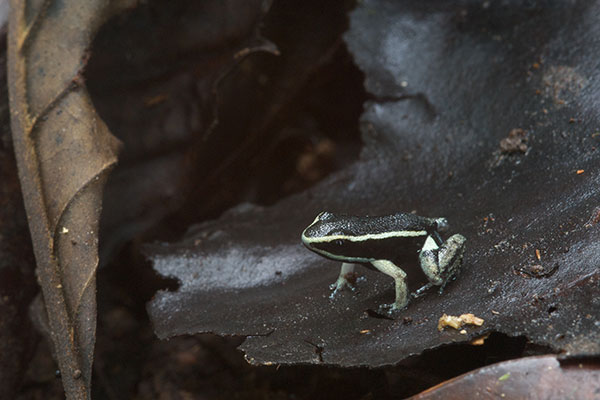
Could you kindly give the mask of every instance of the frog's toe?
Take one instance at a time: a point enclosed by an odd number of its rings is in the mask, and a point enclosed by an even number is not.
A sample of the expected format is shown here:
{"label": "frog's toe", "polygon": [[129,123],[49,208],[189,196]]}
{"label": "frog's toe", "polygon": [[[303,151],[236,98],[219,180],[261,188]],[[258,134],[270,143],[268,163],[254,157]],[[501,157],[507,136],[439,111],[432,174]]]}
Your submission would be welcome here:
{"label": "frog's toe", "polygon": [[456,280],[457,276],[458,270],[457,270],[452,273],[453,274],[448,274],[448,275],[444,277],[443,283],[439,286],[438,293],[440,295],[442,295],[447,285],[451,282],[455,280]]}
{"label": "frog's toe", "polygon": [[[339,291],[338,289],[334,289],[329,296],[329,299],[332,300],[336,297]],[[333,287],[333,283],[331,286],[330,284],[330,289],[332,285]]]}
{"label": "frog's toe", "polygon": [[341,278],[342,279],[339,279],[335,282],[329,285],[330,290],[332,290],[331,296],[329,297],[333,299],[340,292],[346,289],[350,289],[351,291],[355,291],[356,289],[357,288],[345,279]]}
{"label": "frog's toe", "polygon": [[430,282],[428,282],[420,288],[415,291],[416,292],[411,293],[411,297],[414,298],[418,298],[424,296],[427,290],[434,286],[434,283]]}
{"label": "frog's toe", "polygon": [[347,288],[354,290],[356,289],[357,278],[356,274],[350,273],[339,276],[335,283],[330,284],[330,289],[338,291]]}
{"label": "frog's toe", "polygon": [[335,283],[330,285],[330,289],[332,290],[331,294],[329,296],[330,299],[332,300],[338,296],[340,292],[341,292],[346,288],[351,288],[349,289],[353,291],[356,289],[354,288],[349,286],[345,286],[337,287]]}
{"label": "frog's toe", "polygon": [[347,287],[349,287],[348,283],[344,282],[339,282],[339,280],[329,285],[330,290],[335,291],[333,292],[338,292],[342,290]]}
{"label": "frog's toe", "polygon": [[391,316],[397,312],[398,311],[400,311],[400,309],[396,307],[397,306],[393,303],[389,303],[391,304],[381,304],[378,308],[377,312],[380,314],[384,315]]}
{"label": "frog's toe", "polygon": [[391,314],[392,312],[392,308],[394,305],[394,303],[390,303],[392,304],[380,304],[377,311],[381,314]]}
{"label": "frog's toe", "polygon": [[407,301],[403,304],[393,303],[385,304],[381,304],[378,308],[380,313],[390,315],[395,313],[396,312],[403,310],[407,307],[408,303],[408,301]]}

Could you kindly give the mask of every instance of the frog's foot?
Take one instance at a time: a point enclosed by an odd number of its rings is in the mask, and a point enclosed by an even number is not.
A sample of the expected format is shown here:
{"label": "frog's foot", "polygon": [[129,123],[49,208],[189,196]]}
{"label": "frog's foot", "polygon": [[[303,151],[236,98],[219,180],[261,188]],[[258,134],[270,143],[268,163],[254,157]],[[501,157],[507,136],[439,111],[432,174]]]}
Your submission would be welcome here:
{"label": "frog's foot", "polygon": [[329,289],[333,291],[332,295],[334,295],[340,291],[345,289],[347,288],[353,291],[356,289],[356,286],[349,281],[346,277],[342,277],[340,276],[335,282],[329,285]]}
{"label": "frog's foot", "polygon": [[350,263],[343,263],[337,280],[328,287],[333,291],[330,296],[332,300],[342,289],[348,288],[353,291],[357,289],[355,285],[356,281],[356,275],[354,271],[354,264]]}

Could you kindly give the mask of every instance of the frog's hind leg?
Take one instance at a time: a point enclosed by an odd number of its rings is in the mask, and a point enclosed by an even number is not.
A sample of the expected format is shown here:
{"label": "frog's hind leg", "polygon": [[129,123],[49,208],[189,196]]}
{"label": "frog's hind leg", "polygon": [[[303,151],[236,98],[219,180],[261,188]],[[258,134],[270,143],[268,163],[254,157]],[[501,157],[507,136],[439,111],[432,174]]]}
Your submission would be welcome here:
{"label": "frog's hind leg", "polygon": [[465,248],[466,238],[460,234],[455,234],[448,239],[441,247],[438,255],[441,273],[443,278],[443,281],[440,287],[440,294],[447,284],[452,280],[454,280],[460,271],[462,264]]}
{"label": "frog's hind leg", "polygon": [[330,289],[333,290],[332,294],[329,296],[332,298],[341,290],[347,287],[354,289],[353,283],[349,279],[354,272],[355,264],[351,263],[346,263],[342,263],[342,264],[338,278],[335,282],[330,285]]}
{"label": "frog's hind leg", "polygon": [[381,272],[393,278],[395,282],[396,298],[394,303],[390,305],[392,310],[401,309],[405,307],[408,303],[408,289],[405,281],[406,273],[399,267],[389,260],[377,260],[370,263]]}
{"label": "frog's hind leg", "polygon": [[459,271],[462,261],[466,239],[465,237],[459,234],[455,234],[446,241],[440,244],[435,240],[431,236],[427,238],[419,256],[420,266],[430,282],[418,290],[416,293],[417,296],[432,286],[440,286],[440,293],[448,282],[454,278]]}

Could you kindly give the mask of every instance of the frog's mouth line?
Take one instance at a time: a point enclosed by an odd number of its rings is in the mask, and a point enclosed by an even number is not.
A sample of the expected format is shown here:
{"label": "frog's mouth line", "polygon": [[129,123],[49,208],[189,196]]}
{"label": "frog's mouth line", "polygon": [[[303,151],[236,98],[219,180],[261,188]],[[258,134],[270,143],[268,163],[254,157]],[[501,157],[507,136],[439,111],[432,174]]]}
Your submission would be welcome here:
{"label": "frog's mouth line", "polygon": [[338,261],[349,263],[369,263],[377,259],[371,258],[363,258],[355,257],[339,256],[326,251],[321,249],[315,248],[305,244],[308,249],[327,258],[332,259]]}
{"label": "frog's mouth line", "polygon": [[[314,252],[327,258],[339,261],[345,262],[368,263],[375,260],[371,258],[348,257],[336,255],[325,250],[317,248],[311,244],[320,242],[312,240],[306,236],[304,231],[301,236],[302,241],[305,246],[310,250]],[[321,241],[320,243],[327,242],[325,241]]]}

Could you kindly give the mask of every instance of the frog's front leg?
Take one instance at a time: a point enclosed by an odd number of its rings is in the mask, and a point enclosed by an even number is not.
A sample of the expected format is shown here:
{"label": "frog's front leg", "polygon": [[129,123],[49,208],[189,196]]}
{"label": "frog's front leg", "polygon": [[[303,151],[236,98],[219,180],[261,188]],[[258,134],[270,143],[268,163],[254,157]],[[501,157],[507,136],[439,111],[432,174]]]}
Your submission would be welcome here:
{"label": "frog's front leg", "polygon": [[404,308],[408,303],[408,289],[405,281],[406,273],[400,268],[392,262],[387,260],[376,260],[371,262],[372,265],[381,272],[393,278],[395,282],[396,298],[394,303],[389,306],[392,310],[396,310]]}
{"label": "frog's front leg", "polygon": [[437,240],[430,236],[426,240],[419,257],[421,267],[430,282],[418,290],[417,296],[433,285],[440,286],[440,294],[448,282],[455,277],[459,270],[462,262],[466,238],[458,233],[449,238],[446,242],[442,242],[438,235]]}
{"label": "frog's front leg", "polygon": [[351,263],[347,263],[343,262],[341,268],[340,273],[336,282],[330,285],[330,289],[333,290],[332,294],[329,296],[332,298],[341,290],[347,287],[354,289],[354,282],[351,282],[349,279],[354,273],[355,264]]}

